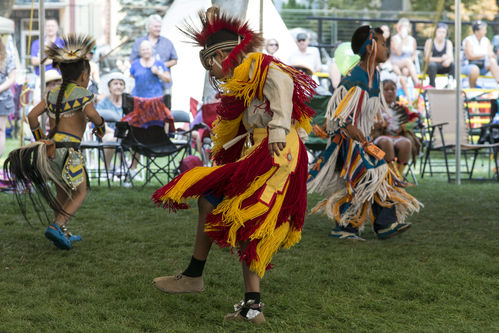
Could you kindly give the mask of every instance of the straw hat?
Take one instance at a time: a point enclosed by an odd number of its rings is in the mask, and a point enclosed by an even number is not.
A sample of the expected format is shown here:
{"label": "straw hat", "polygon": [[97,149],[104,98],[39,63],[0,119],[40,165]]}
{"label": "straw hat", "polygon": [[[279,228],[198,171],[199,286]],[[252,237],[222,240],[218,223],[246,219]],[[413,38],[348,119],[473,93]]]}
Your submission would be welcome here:
{"label": "straw hat", "polygon": [[314,72],[312,68],[307,64],[300,62],[301,63],[296,63],[290,64],[290,66],[305,73],[306,75],[311,76],[312,76]]}
{"label": "straw hat", "polygon": [[61,80],[62,78],[62,77],[58,71],[54,69],[50,69],[45,72],[45,81],[46,83],[57,80]]}

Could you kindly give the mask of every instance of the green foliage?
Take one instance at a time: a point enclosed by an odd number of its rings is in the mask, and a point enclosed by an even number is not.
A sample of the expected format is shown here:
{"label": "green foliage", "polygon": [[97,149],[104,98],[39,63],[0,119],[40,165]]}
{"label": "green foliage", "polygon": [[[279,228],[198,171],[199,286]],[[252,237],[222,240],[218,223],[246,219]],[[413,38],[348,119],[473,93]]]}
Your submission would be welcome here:
{"label": "green foliage", "polygon": [[[119,23],[117,29],[117,34],[122,38],[129,38],[133,42],[136,38],[145,34],[146,30],[145,24],[147,19],[150,15],[157,14],[163,17],[169,5],[174,1],[172,0],[120,0],[121,8],[120,12],[125,13],[124,18]],[[129,43],[121,49],[121,52],[129,53],[131,48],[132,43]]]}

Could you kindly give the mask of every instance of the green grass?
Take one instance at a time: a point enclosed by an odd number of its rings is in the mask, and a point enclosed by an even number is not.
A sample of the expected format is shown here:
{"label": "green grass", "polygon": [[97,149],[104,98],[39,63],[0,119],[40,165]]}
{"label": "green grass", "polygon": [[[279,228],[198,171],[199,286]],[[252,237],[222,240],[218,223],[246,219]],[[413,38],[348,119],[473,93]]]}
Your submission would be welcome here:
{"label": "green grass", "polygon": [[[192,252],[197,214],[196,208],[173,214],[153,206],[150,198],[155,186],[129,189],[94,187],[83,206],[69,225],[71,230],[82,235],[83,240],[70,251],[59,251],[42,235],[45,227],[34,221],[30,227],[20,215],[14,196],[0,192],[0,332],[286,332],[499,332],[498,297],[499,212],[497,196],[499,183],[467,183],[457,186],[437,177],[424,178],[417,187],[408,190],[426,205],[421,212],[410,218],[413,228],[399,237],[379,242],[368,227],[363,235],[368,240],[359,244],[328,238],[331,222],[322,216],[307,216],[301,242],[289,250],[282,250],[274,258],[275,267],[262,279],[262,299],[267,323],[257,328],[241,323],[224,323],[222,318],[243,295],[241,269],[236,255],[231,255],[230,250],[213,247],[205,271],[205,293],[190,295],[167,295],[159,292],[150,285],[154,277],[173,274],[185,268]],[[309,196],[309,208],[319,200],[319,196]]]}

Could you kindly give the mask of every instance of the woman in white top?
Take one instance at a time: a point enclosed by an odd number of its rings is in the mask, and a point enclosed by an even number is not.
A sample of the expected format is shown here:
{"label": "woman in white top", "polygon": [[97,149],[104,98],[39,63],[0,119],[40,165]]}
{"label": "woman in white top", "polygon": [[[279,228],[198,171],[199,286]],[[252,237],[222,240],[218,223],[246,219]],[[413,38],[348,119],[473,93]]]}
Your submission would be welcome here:
{"label": "woman in white top", "polygon": [[473,34],[465,38],[463,42],[464,55],[466,60],[465,64],[462,69],[462,74],[467,75],[469,79],[469,84],[470,88],[475,88],[477,79],[479,75],[485,75],[489,70],[496,81],[499,82],[499,67],[493,52],[492,46],[489,40],[486,36],[487,28],[487,24],[482,21],[475,21],[472,26]]}
{"label": "woman in white top", "polygon": [[399,75],[410,76],[412,79],[415,87],[418,87],[418,79],[414,62],[415,61],[417,44],[415,38],[410,35],[410,21],[406,18],[401,18],[397,24],[397,29],[398,33],[391,38],[390,48],[391,52],[390,60],[394,70]]}

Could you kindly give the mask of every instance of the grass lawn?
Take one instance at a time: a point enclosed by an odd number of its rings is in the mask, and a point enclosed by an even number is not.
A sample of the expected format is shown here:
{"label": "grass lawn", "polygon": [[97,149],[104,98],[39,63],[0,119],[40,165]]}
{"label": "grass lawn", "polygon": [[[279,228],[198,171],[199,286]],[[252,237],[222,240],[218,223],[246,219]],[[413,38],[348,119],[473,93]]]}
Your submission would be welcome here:
{"label": "grass lawn", "polygon": [[[367,227],[363,235],[368,240],[362,243],[334,240],[327,236],[332,225],[324,216],[307,216],[301,242],[289,250],[282,250],[274,258],[275,267],[262,279],[262,294],[267,322],[259,328],[242,323],[224,323],[222,319],[243,296],[241,269],[236,255],[231,255],[230,250],[213,247],[205,271],[205,292],[191,295],[165,295],[151,286],[153,277],[174,274],[186,267],[192,251],[197,214],[195,207],[172,215],[152,205],[150,197],[156,186],[142,188],[94,187],[83,206],[69,225],[70,230],[83,236],[83,241],[75,244],[72,251],[59,251],[43,236],[44,228],[34,218],[31,227],[22,219],[13,195],[0,192],[0,332],[287,332],[499,332],[498,300],[499,296],[499,243],[497,239],[499,232],[499,183],[466,183],[460,186],[450,184],[442,177],[425,178],[417,186],[408,190],[426,205],[420,213],[410,218],[414,226],[400,237],[380,242]],[[316,196],[309,196],[309,208],[320,199]]]}

